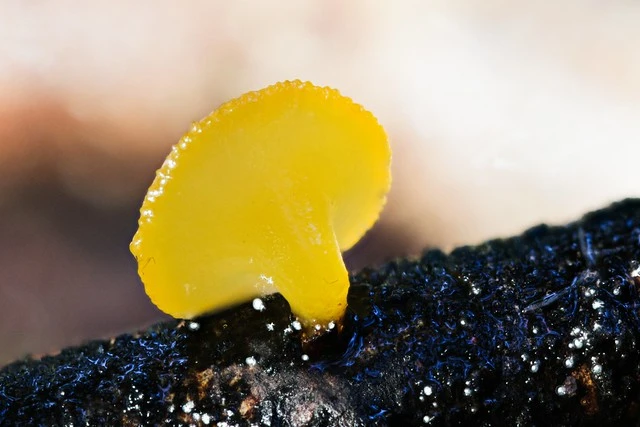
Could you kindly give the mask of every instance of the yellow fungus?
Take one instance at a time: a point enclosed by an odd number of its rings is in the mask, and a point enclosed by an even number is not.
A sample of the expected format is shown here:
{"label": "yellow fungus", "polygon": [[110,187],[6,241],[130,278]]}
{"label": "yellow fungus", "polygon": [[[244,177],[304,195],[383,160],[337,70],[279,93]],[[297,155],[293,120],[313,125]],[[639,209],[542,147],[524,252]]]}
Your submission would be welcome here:
{"label": "yellow fungus", "polygon": [[306,325],[323,324],[340,320],[344,314],[349,281],[341,253],[355,244],[376,220],[383,206],[390,183],[390,151],[385,133],[373,115],[334,89],[317,87],[308,82],[286,81],[242,96],[225,104],[198,123],[174,146],[149,189],[140,211],[139,227],[130,247],[138,262],[138,272],[152,301],[163,311],[177,318],[189,318],[278,291],[288,300],[294,314]]}

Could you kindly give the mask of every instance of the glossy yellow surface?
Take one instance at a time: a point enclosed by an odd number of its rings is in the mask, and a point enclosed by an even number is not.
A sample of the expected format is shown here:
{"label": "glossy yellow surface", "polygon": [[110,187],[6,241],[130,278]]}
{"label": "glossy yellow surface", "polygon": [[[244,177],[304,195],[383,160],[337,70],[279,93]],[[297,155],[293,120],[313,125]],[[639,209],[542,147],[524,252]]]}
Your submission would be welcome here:
{"label": "glossy yellow surface", "polygon": [[307,325],[340,320],[345,312],[349,279],[340,253],[355,244],[376,220],[383,206],[390,183],[390,151],[385,132],[373,115],[335,90],[297,81],[280,83],[242,96],[225,104],[193,127],[174,147],[156,176],[142,205],[139,227],[130,247],[138,262],[138,272],[152,301],[163,311],[177,318],[188,318],[274,292],[280,292],[288,301],[293,312]]}

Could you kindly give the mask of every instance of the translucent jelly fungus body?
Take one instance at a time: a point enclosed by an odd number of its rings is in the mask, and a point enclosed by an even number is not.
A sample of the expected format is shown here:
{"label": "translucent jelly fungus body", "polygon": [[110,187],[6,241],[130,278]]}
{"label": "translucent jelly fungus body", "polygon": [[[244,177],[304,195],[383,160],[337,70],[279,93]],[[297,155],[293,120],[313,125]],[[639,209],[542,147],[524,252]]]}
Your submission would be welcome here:
{"label": "translucent jelly fungus body", "polygon": [[390,151],[385,132],[373,115],[334,89],[317,87],[308,82],[286,81],[242,96],[225,104],[198,123],[173,147],[149,189],[140,211],[139,228],[131,244],[131,250],[138,262],[138,272],[152,301],[163,311],[177,318],[189,318],[278,291],[287,299],[293,312],[305,324],[325,324],[342,319],[350,280],[340,252],[352,247],[379,217],[390,183]]}

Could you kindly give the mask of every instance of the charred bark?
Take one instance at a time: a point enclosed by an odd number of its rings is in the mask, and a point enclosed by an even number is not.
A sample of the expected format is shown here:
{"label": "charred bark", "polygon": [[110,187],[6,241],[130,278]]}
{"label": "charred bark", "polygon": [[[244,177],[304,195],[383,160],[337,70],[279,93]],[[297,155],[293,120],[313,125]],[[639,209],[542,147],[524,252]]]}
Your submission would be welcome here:
{"label": "charred bark", "polygon": [[305,347],[285,301],[278,295],[263,299],[266,310],[258,311],[249,304],[189,322],[167,322],[143,332],[67,349],[56,356],[16,362],[0,370],[0,425],[184,425],[388,425],[638,425],[640,396],[639,309],[640,261],[640,201],[629,199],[563,227],[538,226],[517,237],[457,249],[448,255],[430,250],[418,260],[398,260],[376,270],[368,269],[353,277],[345,328]]}

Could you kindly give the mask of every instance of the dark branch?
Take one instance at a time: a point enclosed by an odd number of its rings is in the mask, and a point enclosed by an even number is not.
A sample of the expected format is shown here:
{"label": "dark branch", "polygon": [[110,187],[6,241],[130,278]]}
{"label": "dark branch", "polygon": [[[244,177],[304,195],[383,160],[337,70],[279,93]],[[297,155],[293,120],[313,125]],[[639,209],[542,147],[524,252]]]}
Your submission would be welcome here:
{"label": "dark branch", "polygon": [[640,269],[640,201],[625,201],[564,227],[539,226],[518,237],[455,250],[449,255],[430,250],[418,261],[400,260],[377,270],[366,270],[352,278],[346,327],[303,349],[299,332],[292,325],[287,303],[278,295],[265,299],[266,311],[255,311],[250,304],[192,322],[168,322],[138,334],[64,350],[59,356],[16,362],[0,371],[0,425],[65,425],[78,423],[92,425],[214,424],[307,425],[616,425],[638,423],[640,384],[638,293]]}

